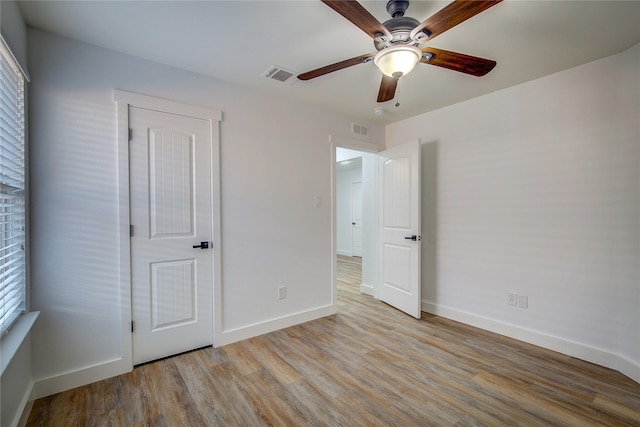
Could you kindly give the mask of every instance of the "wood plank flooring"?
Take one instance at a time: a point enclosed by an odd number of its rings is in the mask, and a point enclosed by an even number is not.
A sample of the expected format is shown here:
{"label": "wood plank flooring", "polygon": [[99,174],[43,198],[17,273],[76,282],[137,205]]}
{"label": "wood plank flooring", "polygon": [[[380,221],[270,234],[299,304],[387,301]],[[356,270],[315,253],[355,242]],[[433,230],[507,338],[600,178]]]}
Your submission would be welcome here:
{"label": "wood plank flooring", "polygon": [[28,419],[28,426],[388,426],[597,426],[640,426],[640,385],[615,371],[445,319],[425,314],[420,321],[360,293],[360,259],[339,257],[339,314],[215,349],[209,347],[140,366],[130,373],[37,400]]}

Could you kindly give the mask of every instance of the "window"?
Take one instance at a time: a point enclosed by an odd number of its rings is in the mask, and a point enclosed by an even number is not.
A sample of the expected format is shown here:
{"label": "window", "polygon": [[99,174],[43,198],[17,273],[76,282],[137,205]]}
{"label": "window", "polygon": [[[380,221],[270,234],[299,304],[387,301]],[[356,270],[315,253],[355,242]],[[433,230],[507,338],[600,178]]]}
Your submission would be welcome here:
{"label": "window", "polygon": [[0,241],[2,245],[0,249],[0,334],[4,335],[12,324],[25,310],[26,279],[25,256],[25,127],[24,94],[24,77],[20,67],[5,43],[0,39],[0,176]]}

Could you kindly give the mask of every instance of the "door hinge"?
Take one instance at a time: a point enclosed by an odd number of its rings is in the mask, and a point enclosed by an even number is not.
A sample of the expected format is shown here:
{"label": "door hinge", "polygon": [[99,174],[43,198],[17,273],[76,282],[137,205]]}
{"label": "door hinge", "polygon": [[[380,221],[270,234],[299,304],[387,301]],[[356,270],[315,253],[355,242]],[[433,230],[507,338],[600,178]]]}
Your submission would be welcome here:
{"label": "door hinge", "polygon": [[134,229],[133,225],[130,225],[130,236],[131,238],[134,234]]}
{"label": "door hinge", "polygon": [[133,132],[132,128],[128,128],[128,138],[130,142],[132,140]]}
{"label": "door hinge", "polygon": [[131,321],[131,333],[134,333],[134,321]]}

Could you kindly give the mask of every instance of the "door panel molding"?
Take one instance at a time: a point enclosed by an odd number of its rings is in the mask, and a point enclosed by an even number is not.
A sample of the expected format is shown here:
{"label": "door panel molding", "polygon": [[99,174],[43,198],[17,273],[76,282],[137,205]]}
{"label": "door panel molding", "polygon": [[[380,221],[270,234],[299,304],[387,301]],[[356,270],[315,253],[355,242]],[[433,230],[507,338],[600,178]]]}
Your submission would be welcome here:
{"label": "door panel molding", "polygon": [[[150,266],[151,270],[151,330],[155,331],[195,321],[197,308],[196,303],[195,275],[196,259],[188,259],[186,260],[153,262]],[[167,298],[170,294],[171,298]]]}
{"label": "door panel molding", "polygon": [[[150,165],[149,184],[150,203],[149,218],[151,229],[151,239],[187,236],[195,237],[194,220],[193,180],[191,178],[194,172],[194,157],[195,143],[193,135],[181,134],[160,129],[149,129],[149,161]],[[167,210],[162,208],[169,204],[173,215],[177,209],[187,220],[179,223],[166,217]],[[180,161],[167,164],[165,160],[173,151],[179,151],[181,155]]]}

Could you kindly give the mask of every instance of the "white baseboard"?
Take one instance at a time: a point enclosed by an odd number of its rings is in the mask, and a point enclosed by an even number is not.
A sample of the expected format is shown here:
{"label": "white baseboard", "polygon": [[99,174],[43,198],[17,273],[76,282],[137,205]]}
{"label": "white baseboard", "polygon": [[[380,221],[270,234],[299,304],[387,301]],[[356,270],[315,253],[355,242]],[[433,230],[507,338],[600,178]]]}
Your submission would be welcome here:
{"label": "white baseboard", "polygon": [[74,388],[126,373],[131,371],[133,367],[130,361],[120,358],[89,367],[61,374],[36,381],[34,391],[35,399],[37,399]]}
{"label": "white baseboard", "polygon": [[640,383],[640,365],[623,356],[601,349],[577,342],[536,331],[471,313],[444,306],[423,300],[422,305],[422,311],[443,317],[522,341],[603,366],[619,371],[635,381]]}
{"label": "white baseboard", "polygon": [[333,304],[327,306],[282,317],[248,326],[222,332],[220,341],[216,343],[216,347],[228,344],[257,336],[292,326],[309,321],[335,314],[337,313],[337,305]]}
{"label": "white baseboard", "polygon": [[374,288],[373,286],[362,283],[360,286],[360,292],[364,294],[373,296],[374,294]]}
{"label": "white baseboard", "polygon": [[337,255],[347,256],[348,257],[352,257],[352,253],[351,251],[347,251],[338,249],[337,252],[336,250]]}

